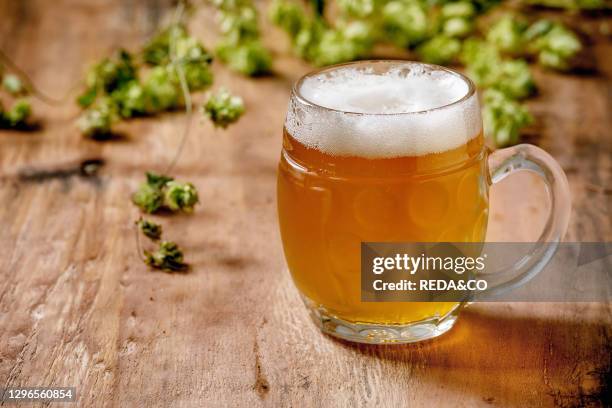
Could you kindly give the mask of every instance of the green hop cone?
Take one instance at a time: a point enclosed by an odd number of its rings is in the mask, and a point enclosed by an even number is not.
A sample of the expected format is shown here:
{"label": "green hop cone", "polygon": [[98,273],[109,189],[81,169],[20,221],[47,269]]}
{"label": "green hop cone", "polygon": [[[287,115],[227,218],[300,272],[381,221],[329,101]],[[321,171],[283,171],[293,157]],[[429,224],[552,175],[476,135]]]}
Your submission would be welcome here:
{"label": "green hop cone", "polygon": [[[176,45],[176,65],[180,64],[184,72],[187,84],[190,90],[194,91],[203,89],[212,84],[213,80],[213,74],[210,68],[210,65],[213,59],[212,57],[203,46],[200,41],[193,37],[185,37],[177,40]],[[173,72],[174,76],[174,81],[178,82],[177,72]]]}
{"label": "green hop cone", "polygon": [[172,182],[174,178],[152,172],[146,172],[146,182],[141,183],[137,191],[133,194],[132,199],[133,203],[139,207],[146,213],[154,213],[163,208],[171,209],[165,205],[165,193],[168,183]]}
{"label": "green hop cone", "polygon": [[26,124],[26,121],[31,114],[31,106],[28,100],[24,99],[18,99],[13,105],[10,110],[5,113],[4,115],[10,127],[14,127],[23,126]]}
{"label": "green hop cone", "polygon": [[271,21],[285,31],[289,36],[293,40],[304,27],[307,23],[307,18],[302,8],[297,5],[298,4],[288,2],[283,0],[274,0],[270,6],[269,15]]}
{"label": "green hop cone", "polygon": [[203,108],[204,113],[212,121],[215,126],[225,128],[238,120],[245,110],[244,104],[241,97],[232,95],[226,89],[222,89],[216,94],[211,94]]}
{"label": "green hop cone", "polygon": [[444,4],[441,9],[441,14],[443,18],[447,19],[460,17],[461,18],[471,18],[476,15],[476,11],[475,7],[471,2],[465,1],[459,1],[457,2],[452,2]]}
{"label": "green hop cone", "polygon": [[354,60],[367,54],[370,50],[372,46],[371,35],[371,28],[367,23],[357,21],[347,24],[341,24],[335,29],[329,29],[325,30],[316,48],[315,56],[313,61],[316,65],[321,66],[329,65]]}
{"label": "green hop cone", "polygon": [[444,22],[442,30],[445,35],[449,37],[457,37],[462,38],[470,34],[473,30],[474,26],[471,20],[464,18],[457,17],[455,18],[451,18]]}
{"label": "green hop cone", "polygon": [[539,51],[538,56],[538,62],[543,66],[557,70],[567,70],[571,68],[571,60],[582,48],[580,41],[576,35],[570,30],[559,24],[557,24],[543,36],[536,40],[535,47]]}
{"label": "green hop cone", "polygon": [[135,116],[146,114],[146,95],[143,86],[137,81],[131,81],[115,91],[111,94],[111,98],[114,100],[118,107],[118,111],[121,117],[128,118]]}
{"label": "green hop cone", "polygon": [[426,37],[428,29],[428,22],[426,10],[422,4],[415,0],[393,0],[385,4],[382,11],[382,27],[388,38],[398,45],[404,47],[415,44],[422,40]]}
{"label": "green hop cone", "polygon": [[216,50],[220,60],[226,64],[232,70],[248,76],[262,75],[270,71],[272,64],[272,58],[269,52],[259,40],[251,40],[237,44],[227,40],[220,42],[217,46]]}
{"label": "green hop cone", "polygon": [[17,75],[11,74],[6,74],[2,80],[2,85],[5,90],[9,93],[13,95],[20,95],[25,93],[25,89],[21,81]]}
{"label": "green hop cone", "polygon": [[145,46],[142,52],[143,58],[146,63],[150,65],[167,65],[170,61],[170,44],[171,38],[180,39],[184,38],[188,36],[187,32],[184,26],[180,25],[172,25],[162,31],[151,39]]}
{"label": "green hop cone", "polygon": [[483,117],[485,132],[486,136],[491,138],[498,147],[513,145],[519,142],[521,129],[533,122],[533,118],[525,106],[510,98],[502,92],[494,89],[487,89],[483,95]]}
{"label": "green hop cone", "polygon": [[364,18],[372,16],[377,10],[379,0],[338,0],[338,6],[340,10],[349,16],[357,18]]}
{"label": "green hop cone", "polygon": [[163,195],[160,188],[157,188],[145,182],[140,185],[137,191],[133,194],[132,199],[133,203],[139,207],[143,211],[147,213],[154,213],[162,207],[163,203]]}
{"label": "green hop cone", "polygon": [[159,240],[162,234],[162,226],[158,224],[148,220],[142,218],[135,222],[141,232],[146,236],[152,240]]}
{"label": "green hop cone", "polygon": [[83,134],[89,137],[96,138],[108,137],[112,132],[112,125],[118,120],[117,105],[111,98],[105,97],[100,99],[93,105],[84,111],[78,119],[77,124]]}
{"label": "green hop cone", "polygon": [[520,54],[524,48],[524,32],[527,27],[524,21],[512,15],[505,15],[491,27],[488,32],[486,38],[488,42],[495,45],[501,52],[512,54]]}
{"label": "green hop cone", "polygon": [[512,98],[517,99],[523,99],[533,94],[536,88],[534,80],[528,65],[526,61],[521,59],[504,61],[499,64],[499,74],[496,81],[492,86]]}
{"label": "green hop cone", "polygon": [[190,213],[198,202],[198,193],[194,186],[190,183],[177,182],[173,178],[163,175],[151,172],[146,172],[146,181],[142,183],[132,197],[133,203],[139,207],[145,212],[150,213],[154,213],[161,209],[166,209],[173,212],[181,211]]}
{"label": "green hop cone", "polygon": [[417,52],[423,61],[436,64],[447,64],[453,61],[459,54],[461,50],[461,44],[460,40],[442,35],[438,35],[427,41],[417,48]]}
{"label": "green hop cone", "polygon": [[168,241],[161,241],[158,248],[155,252],[144,251],[145,263],[153,268],[162,270],[168,272],[180,272],[188,270],[188,265],[183,260],[184,256],[182,251],[176,243]]}
{"label": "green hop cone", "polygon": [[175,181],[170,181],[165,184],[163,191],[164,191],[164,197],[163,201],[165,207],[172,211],[192,212],[194,207],[199,201],[197,191],[191,183],[182,183]]}
{"label": "green hop cone", "polygon": [[165,66],[156,66],[150,72],[143,85],[145,96],[146,113],[154,113],[176,108],[182,103],[181,94],[174,75],[174,71]]}

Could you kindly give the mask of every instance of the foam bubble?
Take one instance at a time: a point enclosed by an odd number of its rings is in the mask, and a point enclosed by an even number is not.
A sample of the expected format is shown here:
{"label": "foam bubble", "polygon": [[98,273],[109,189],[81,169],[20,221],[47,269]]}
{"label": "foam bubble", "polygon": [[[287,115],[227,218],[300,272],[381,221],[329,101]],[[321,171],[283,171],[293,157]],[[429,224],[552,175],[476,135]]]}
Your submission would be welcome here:
{"label": "foam bubble", "polygon": [[462,78],[450,72],[424,64],[393,62],[374,67],[356,68],[350,65],[331,69],[305,78],[297,91],[302,99],[292,96],[285,125],[290,134],[304,145],[332,155],[355,156],[374,158],[422,155],[443,152],[460,146],[481,132],[481,121],[478,100],[475,94],[460,103],[454,104],[468,94],[469,86]]}

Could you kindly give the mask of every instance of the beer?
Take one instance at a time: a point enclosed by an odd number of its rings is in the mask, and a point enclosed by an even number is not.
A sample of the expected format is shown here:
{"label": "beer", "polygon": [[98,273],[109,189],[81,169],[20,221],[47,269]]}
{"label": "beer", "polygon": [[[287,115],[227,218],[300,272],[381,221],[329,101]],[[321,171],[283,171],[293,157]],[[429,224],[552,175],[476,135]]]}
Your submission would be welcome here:
{"label": "beer", "polygon": [[470,81],[458,74],[440,67],[414,63],[383,61],[340,65],[306,76],[294,86],[283,134],[283,146],[278,177],[278,208],[280,229],[287,263],[294,281],[309,307],[321,321],[328,318],[350,325],[406,326],[420,322],[439,322],[459,308],[459,303],[361,302],[360,242],[468,242],[484,240],[487,225],[488,189],[484,142],[477,96]]}

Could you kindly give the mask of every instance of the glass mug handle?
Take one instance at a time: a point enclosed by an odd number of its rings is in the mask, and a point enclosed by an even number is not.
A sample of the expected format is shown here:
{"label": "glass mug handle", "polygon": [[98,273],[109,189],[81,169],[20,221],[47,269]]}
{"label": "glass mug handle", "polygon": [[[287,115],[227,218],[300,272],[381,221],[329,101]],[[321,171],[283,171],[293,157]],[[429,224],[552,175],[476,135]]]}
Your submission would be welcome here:
{"label": "glass mug handle", "polygon": [[520,286],[527,282],[540,272],[548,263],[556,251],[566,231],[571,211],[571,198],[567,179],[560,165],[545,151],[533,145],[527,144],[521,144],[515,146],[495,151],[489,155],[488,162],[492,184],[496,184],[510,175],[520,171],[528,171],[539,175],[544,182],[550,201],[550,212],[543,230],[537,241],[525,255],[512,265],[501,270],[493,272],[494,276],[504,280],[479,293],[478,297],[486,297],[495,296]]}

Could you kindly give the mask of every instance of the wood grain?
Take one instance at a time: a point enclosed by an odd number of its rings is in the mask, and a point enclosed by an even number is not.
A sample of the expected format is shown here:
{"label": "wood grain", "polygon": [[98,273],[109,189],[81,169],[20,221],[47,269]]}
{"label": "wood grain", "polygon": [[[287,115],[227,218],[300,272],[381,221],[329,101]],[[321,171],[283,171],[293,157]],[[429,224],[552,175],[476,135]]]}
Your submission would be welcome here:
{"label": "wood grain", "polygon": [[[275,75],[254,80],[243,79],[216,65],[217,84],[225,84],[245,98],[249,114],[226,132],[214,130],[207,122],[198,120],[175,176],[195,183],[203,201],[192,216],[157,217],[169,237],[181,243],[193,268],[188,275],[174,275],[149,271],[138,258],[132,224],[139,214],[128,199],[148,169],[162,170],[171,159],[185,119],[180,113],[130,121],[121,128],[126,138],[104,144],[82,139],[72,122],[79,111],[72,102],[57,106],[33,103],[42,130],[28,133],[0,132],[0,318],[0,386],[77,386],[79,406],[164,407],[231,406],[409,406],[420,407],[443,406],[604,406],[609,404],[611,315],[610,304],[481,304],[468,308],[453,331],[434,341],[408,346],[357,346],[322,336],[310,322],[286,270],[276,221],[275,181],[283,118],[291,83],[310,68],[286,54],[285,41],[274,28],[266,28],[266,41],[276,54]],[[527,138],[553,154],[566,169],[572,190],[573,214],[568,235],[569,240],[611,241],[612,138],[610,134],[612,47],[607,39],[595,34],[589,48],[597,72],[570,76],[537,71],[541,94],[530,103],[539,121]],[[0,0],[0,45],[48,94],[61,95],[68,92],[90,62],[110,53],[117,46],[136,47],[172,12],[170,1],[17,1]],[[493,188],[489,239],[522,240],[536,237],[546,211],[541,184],[527,176],[516,176]],[[202,38],[215,38],[212,9],[200,6],[192,21],[192,30]],[[82,177],[77,170],[81,160],[100,158],[106,162],[96,177]],[[584,29],[595,32],[602,19],[581,19]]]}

